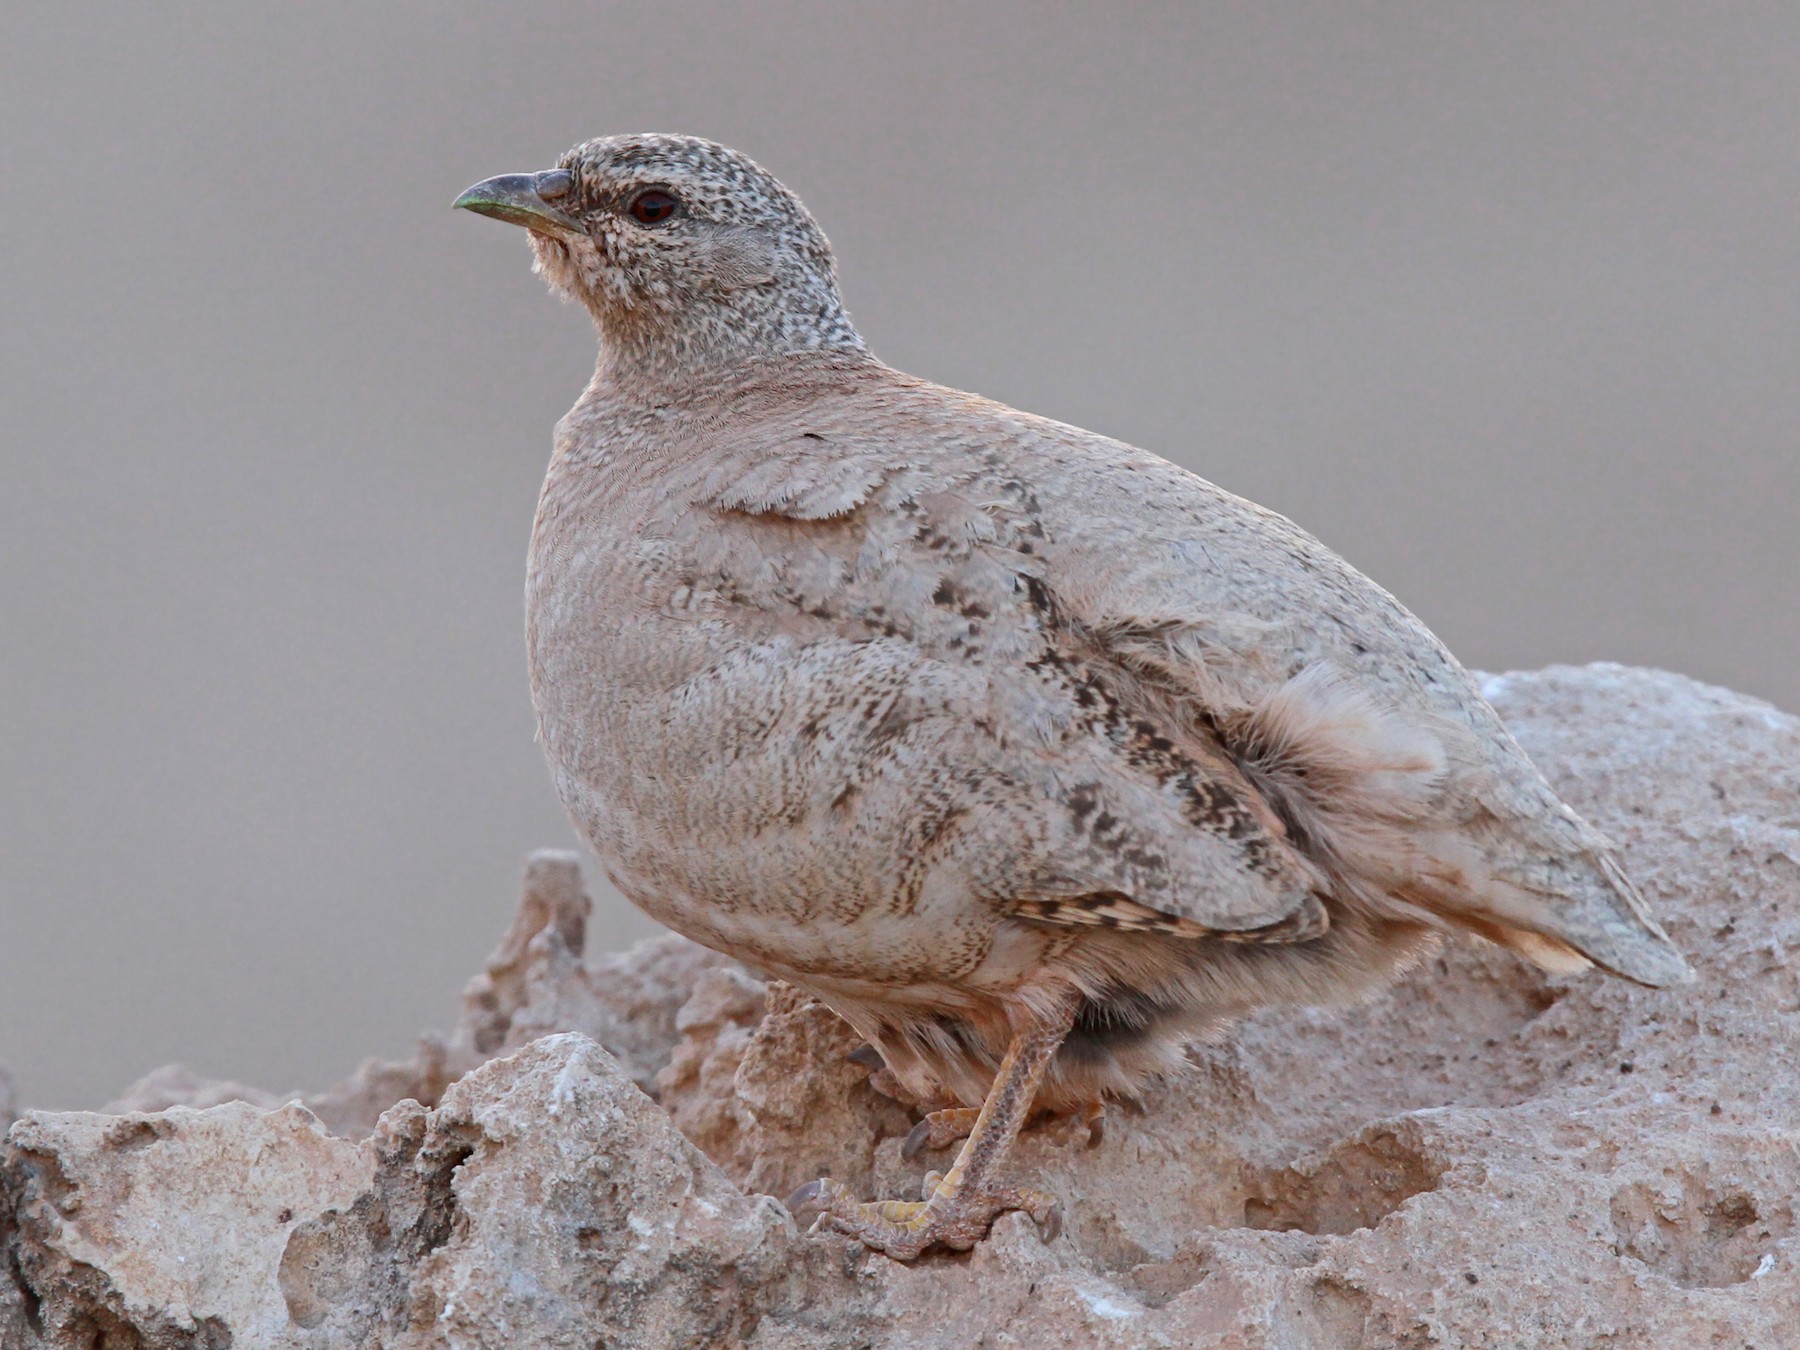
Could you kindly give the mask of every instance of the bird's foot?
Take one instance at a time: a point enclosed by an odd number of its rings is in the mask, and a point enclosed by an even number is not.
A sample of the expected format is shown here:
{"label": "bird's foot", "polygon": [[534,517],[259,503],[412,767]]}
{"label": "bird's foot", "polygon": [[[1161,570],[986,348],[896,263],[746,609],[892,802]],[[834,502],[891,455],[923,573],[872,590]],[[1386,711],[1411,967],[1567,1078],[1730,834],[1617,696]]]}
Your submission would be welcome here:
{"label": "bird's foot", "polygon": [[[929,1112],[909,1132],[902,1145],[902,1158],[911,1161],[925,1149],[944,1149],[964,1139],[972,1132],[979,1116],[979,1109],[956,1107]],[[1076,1110],[1058,1118],[1075,1123],[1086,1130],[1086,1146],[1090,1149],[1099,1147],[1105,1137],[1106,1106],[1101,1099],[1095,1098]]]}
{"label": "bird's foot", "polygon": [[1053,1242],[1062,1229],[1061,1203],[1044,1191],[1027,1188],[975,1188],[957,1186],[935,1173],[927,1174],[925,1201],[859,1201],[847,1186],[825,1177],[801,1187],[787,1202],[790,1210],[819,1210],[810,1232],[833,1231],[848,1234],[867,1246],[902,1261],[912,1261],[934,1244],[965,1251],[986,1236],[994,1220],[1002,1213],[1019,1209],[1031,1215],[1044,1242]]}

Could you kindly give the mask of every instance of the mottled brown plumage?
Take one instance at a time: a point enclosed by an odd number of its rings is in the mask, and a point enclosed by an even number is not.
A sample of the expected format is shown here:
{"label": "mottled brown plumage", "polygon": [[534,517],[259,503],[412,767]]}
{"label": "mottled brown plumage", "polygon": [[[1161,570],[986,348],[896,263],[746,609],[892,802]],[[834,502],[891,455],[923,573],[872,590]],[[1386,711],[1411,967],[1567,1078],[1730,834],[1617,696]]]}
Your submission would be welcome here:
{"label": "mottled brown plumage", "polygon": [[832,1182],[808,1189],[834,1223],[897,1255],[975,1241],[1000,1209],[1020,1206],[1049,1221],[1048,1198],[998,1186],[994,1167],[1030,1109],[1079,1110],[1179,1065],[1186,1043],[1262,1005],[1343,1001],[1394,975],[1447,928],[1471,929],[1557,971],[1595,962],[1650,985],[1678,981],[1686,970],[1598,835],[1553,795],[1452,656],[1398,602],[1292,523],[1133,447],[898,373],[871,356],[844,313],[826,240],[795,197],[744,156],[693,137],[627,135],[577,146],[554,172],[488,180],[458,203],[529,226],[540,273],[592,312],[602,339],[596,378],[560,425],[534,531],[528,587],[529,648],[541,734],[563,801],[625,895],[673,929],[818,993],[878,1048],[891,1075],[921,1100],[986,1104],[957,1164],[922,1204],[861,1206]]}

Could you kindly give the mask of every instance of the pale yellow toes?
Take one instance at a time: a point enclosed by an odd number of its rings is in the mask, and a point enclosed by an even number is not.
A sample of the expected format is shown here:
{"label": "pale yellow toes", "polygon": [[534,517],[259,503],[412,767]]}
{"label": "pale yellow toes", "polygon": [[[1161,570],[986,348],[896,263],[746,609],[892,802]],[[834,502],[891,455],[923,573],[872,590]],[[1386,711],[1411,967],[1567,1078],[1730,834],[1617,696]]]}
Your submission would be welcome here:
{"label": "pale yellow toes", "polygon": [[994,1220],[1001,1214],[1016,1209],[1030,1214],[1045,1242],[1055,1241],[1062,1228],[1062,1207],[1052,1194],[1030,1188],[999,1188],[978,1192],[965,1188],[949,1193],[940,1174],[927,1173],[924,1201],[858,1201],[843,1184],[826,1177],[801,1187],[787,1202],[792,1211],[819,1210],[811,1232],[834,1231],[849,1235],[871,1248],[899,1260],[911,1261],[934,1245],[965,1251],[986,1236]]}

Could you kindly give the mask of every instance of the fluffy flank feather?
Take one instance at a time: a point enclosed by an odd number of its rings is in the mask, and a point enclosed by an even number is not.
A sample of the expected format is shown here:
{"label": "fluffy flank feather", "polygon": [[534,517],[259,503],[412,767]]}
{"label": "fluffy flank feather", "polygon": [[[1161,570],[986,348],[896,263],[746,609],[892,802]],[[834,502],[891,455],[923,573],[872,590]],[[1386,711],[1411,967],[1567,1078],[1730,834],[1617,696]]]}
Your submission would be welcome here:
{"label": "fluffy flank feather", "polygon": [[1430,812],[1446,770],[1445,750],[1433,731],[1381,706],[1370,694],[1349,684],[1325,665],[1313,665],[1226,727],[1234,752],[1310,853],[1324,862],[1343,886],[1374,904],[1396,883],[1403,882],[1421,864],[1412,827]]}

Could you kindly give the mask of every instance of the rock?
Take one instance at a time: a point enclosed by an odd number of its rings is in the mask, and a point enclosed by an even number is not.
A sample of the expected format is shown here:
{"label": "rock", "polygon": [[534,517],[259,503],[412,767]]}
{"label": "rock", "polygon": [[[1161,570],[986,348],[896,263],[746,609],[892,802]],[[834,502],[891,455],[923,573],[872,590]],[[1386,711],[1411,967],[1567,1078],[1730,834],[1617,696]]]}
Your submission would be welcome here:
{"label": "rock", "polygon": [[753,1121],[735,1089],[735,1080],[763,1018],[769,987],[734,965],[704,970],[695,982],[692,995],[678,1012],[675,1025],[682,1038],[656,1082],[657,1096],[681,1132],[741,1182],[749,1167],[747,1136]]}
{"label": "rock", "polygon": [[[493,1057],[558,1031],[579,1031],[609,1049],[639,1086],[650,1092],[680,1039],[675,1016],[691,997],[702,972],[736,964],[675,934],[649,939],[626,951],[584,962],[585,925],[591,906],[574,853],[544,850],[528,859],[517,910],[507,934],[463,991],[461,1020],[450,1038],[425,1032],[413,1058],[401,1061],[368,1058],[351,1075],[319,1093],[303,1096],[304,1103],[334,1132],[359,1137],[371,1132],[383,1111],[405,1099],[433,1106],[454,1081]],[[104,1109],[110,1113],[159,1110],[171,1106],[206,1107],[237,1099],[272,1108],[303,1094],[270,1092],[233,1082],[206,1078],[181,1065],[168,1065],[140,1078]]]}
{"label": "rock", "polygon": [[31,1113],[10,1131],[3,1175],[12,1215],[16,1272],[31,1296],[25,1310],[33,1331],[52,1347],[125,1344],[151,1349],[276,1343],[289,1332],[290,1318],[273,1275],[295,1226],[335,1205],[348,1206],[369,1187],[373,1170],[366,1149],[329,1135],[311,1113],[297,1103],[269,1112],[241,1101],[202,1110],[178,1106],[155,1114]]}
{"label": "rock", "polygon": [[299,1092],[278,1093],[247,1086],[233,1081],[205,1079],[183,1064],[172,1064],[160,1067],[136,1081],[101,1109],[103,1114],[118,1115],[159,1112],[174,1106],[205,1108],[233,1101],[243,1101],[264,1109],[273,1109],[301,1097]]}
{"label": "rock", "polygon": [[913,1120],[898,1104],[871,1089],[869,1069],[849,1057],[863,1044],[850,1027],[816,999],[779,981],[765,986],[737,969],[707,970],[676,1020],[685,1037],[658,1081],[660,1100],[679,1128],[747,1189],[785,1197],[806,1182],[827,1174],[868,1190],[875,1185],[874,1157],[881,1138],[906,1134]]}
{"label": "rock", "polygon": [[[1140,1114],[1115,1108],[1097,1149],[1068,1124],[1042,1124],[1023,1137],[1013,1167],[1065,1201],[1065,1233],[1047,1246],[1023,1216],[1006,1215],[975,1251],[900,1265],[838,1237],[802,1235],[768,1195],[828,1171],[873,1194],[897,1195],[951,1154],[899,1159],[911,1112],[872,1089],[850,1032],[814,1001],[671,939],[593,964],[580,961],[580,887],[567,861],[537,861],[517,922],[469,991],[457,1034],[331,1100],[367,1138],[338,1138],[301,1105],[263,1110],[248,1102],[115,1116],[29,1114],[12,1129],[0,1178],[0,1345],[523,1346],[963,1347],[973,1345],[1231,1348],[1788,1345],[1800,1308],[1800,722],[1759,702],[1664,673],[1598,666],[1491,677],[1486,692],[1561,793],[1620,842],[1632,872],[1700,974],[1689,988],[1654,992],[1595,974],[1550,979],[1494,948],[1452,945],[1368,1005],[1333,1013],[1266,1013],[1193,1054],[1191,1075],[1150,1092]],[[411,1086],[429,1096],[370,1115],[381,1098]]]}
{"label": "rock", "polygon": [[434,1112],[406,1103],[383,1116],[374,1185],[363,1197],[296,1228],[279,1263],[279,1284],[293,1323],[294,1345],[499,1346],[508,1344],[710,1346],[731,1341],[781,1280],[795,1226],[777,1201],[739,1192],[634,1084],[611,1055],[583,1035],[546,1037],[459,1080]]}
{"label": "rock", "polygon": [[795,1225],[773,1198],[745,1196],[683,1136],[601,1047],[578,1033],[546,1037],[459,1080],[434,1112],[407,1101],[384,1115],[372,1137],[359,1143],[333,1136],[299,1103],[264,1113],[245,1103],[114,1117],[80,1113],[38,1114],[13,1131],[6,1165],[22,1285],[32,1290],[32,1332],[48,1345],[220,1346],[499,1345],[527,1326],[540,1344],[710,1346],[732,1338],[782,1280]]}
{"label": "rock", "polygon": [[608,1049],[638,1086],[650,1091],[679,1039],[674,1020],[702,971],[734,963],[675,934],[643,941],[627,951],[583,961],[586,921],[591,909],[574,853],[545,850],[528,860],[519,906],[508,932],[462,994],[463,1013],[457,1031],[447,1040],[427,1034],[411,1061],[366,1060],[352,1075],[307,1102],[334,1131],[366,1134],[386,1108],[407,1097],[432,1106],[452,1082],[487,1060],[557,1031],[579,1031]]}

